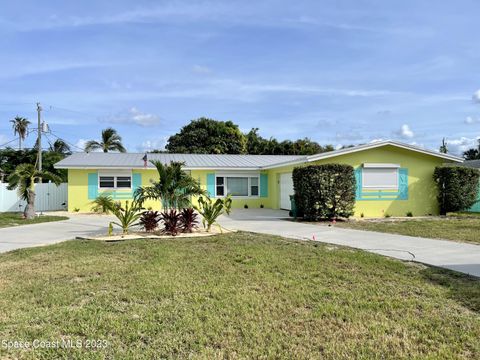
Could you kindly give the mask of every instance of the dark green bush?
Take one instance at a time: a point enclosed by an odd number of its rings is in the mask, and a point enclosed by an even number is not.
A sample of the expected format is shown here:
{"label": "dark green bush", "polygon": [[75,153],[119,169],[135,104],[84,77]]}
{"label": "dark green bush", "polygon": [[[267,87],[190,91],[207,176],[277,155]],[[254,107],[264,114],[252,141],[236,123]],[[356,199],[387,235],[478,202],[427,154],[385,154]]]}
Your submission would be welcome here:
{"label": "dark green bush", "polygon": [[339,217],[343,217],[347,218],[352,215],[355,203],[355,190],[356,184],[353,167],[349,165],[337,164],[327,164],[323,165],[315,165],[295,168],[292,175],[294,184],[295,202],[299,216],[303,216],[304,220],[311,221],[322,219],[334,219]]}
{"label": "dark green bush", "polygon": [[443,216],[448,212],[452,212],[465,210],[471,207],[477,200],[479,185],[480,173],[478,169],[456,166],[440,166],[435,168],[434,177],[438,187],[438,200],[440,207],[440,212]]}

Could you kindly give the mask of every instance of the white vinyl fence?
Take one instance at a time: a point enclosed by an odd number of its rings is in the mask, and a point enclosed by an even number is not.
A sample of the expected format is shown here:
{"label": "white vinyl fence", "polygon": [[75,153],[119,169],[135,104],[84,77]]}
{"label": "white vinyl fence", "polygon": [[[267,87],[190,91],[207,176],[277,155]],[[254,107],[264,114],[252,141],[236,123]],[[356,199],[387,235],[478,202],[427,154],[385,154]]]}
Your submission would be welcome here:
{"label": "white vinyl fence", "polygon": [[[35,202],[35,208],[36,212],[45,211],[66,210],[67,206],[67,184],[63,183],[57,187],[54,183],[43,183],[41,184],[35,184],[36,199]],[[7,190],[7,183],[0,183],[0,212],[14,212],[23,211],[26,205],[26,202],[18,197],[16,190]]]}

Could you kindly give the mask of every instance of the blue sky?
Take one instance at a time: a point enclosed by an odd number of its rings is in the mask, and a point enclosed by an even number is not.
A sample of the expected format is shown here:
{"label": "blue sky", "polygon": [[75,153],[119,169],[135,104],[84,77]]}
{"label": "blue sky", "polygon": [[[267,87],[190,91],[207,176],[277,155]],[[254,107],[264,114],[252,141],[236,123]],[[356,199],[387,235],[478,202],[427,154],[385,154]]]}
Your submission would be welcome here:
{"label": "blue sky", "polygon": [[[166,138],[191,120],[202,116],[233,121],[246,131],[259,126],[261,136],[282,139],[294,139],[307,136],[323,144],[345,145],[390,138],[437,149],[442,138],[446,136],[453,153],[473,145],[480,133],[480,43],[477,38],[480,1],[359,1],[96,1],[0,1],[0,145],[14,138],[8,120],[18,114],[35,120],[35,102],[40,101],[45,109],[43,115],[54,133],[81,147],[85,140],[98,138],[101,129],[111,125],[118,129],[129,151],[141,151],[164,146]],[[33,136],[26,143],[33,144]]]}

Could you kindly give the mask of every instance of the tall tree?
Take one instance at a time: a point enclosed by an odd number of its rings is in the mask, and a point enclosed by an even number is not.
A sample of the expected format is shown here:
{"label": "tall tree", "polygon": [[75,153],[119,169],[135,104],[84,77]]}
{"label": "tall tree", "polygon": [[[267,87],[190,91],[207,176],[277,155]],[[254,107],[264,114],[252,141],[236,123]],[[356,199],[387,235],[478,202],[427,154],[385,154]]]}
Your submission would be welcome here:
{"label": "tall tree", "polygon": [[53,143],[54,144],[50,143],[49,150],[53,152],[65,155],[69,155],[71,154],[71,150],[70,147],[64,140],[60,139],[56,139]]}
{"label": "tall tree", "polygon": [[479,137],[477,148],[473,148],[469,149],[463,153],[463,155],[466,160],[479,160],[480,158],[480,139]]}
{"label": "tall tree", "polygon": [[100,141],[91,140],[87,142],[85,147],[85,151],[88,152],[99,149],[106,153],[110,151],[126,152],[126,150],[122,143],[122,139],[115,129],[111,128],[103,129],[101,136],[102,140]]}
{"label": "tall tree", "polygon": [[171,153],[194,153],[217,154],[241,154],[246,153],[246,140],[244,136],[237,125],[230,121],[218,121],[206,118],[201,118],[193,120],[187,125],[182,128],[180,132],[170,137],[165,148]]}
{"label": "tall tree", "polygon": [[21,116],[17,116],[12,120],[9,121],[12,123],[12,127],[14,131],[14,135],[18,135],[19,137],[19,150],[21,150],[22,146],[22,141],[24,141],[28,133],[28,127],[31,123],[27,118],[19,117]]}
{"label": "tall tree", "polygon": [[47,171],[39,171],[34,164],[20,164],[8,178],[8,189],[12,190],[16,189],[21,198],[27,201],[27,204],[24,211],[25,218],[30,219],[35,218],[35,196],[36,198],[34,183],[40,178],[52,181],[58,186],[61,182],[61,178],[55,174]]}
{"label": "tall tree", "polygon": [[442,143],[439,149],[440,153],[448,154],[446,153],[448,153],[448,149],[446,140],[444,137],[442,140]]}

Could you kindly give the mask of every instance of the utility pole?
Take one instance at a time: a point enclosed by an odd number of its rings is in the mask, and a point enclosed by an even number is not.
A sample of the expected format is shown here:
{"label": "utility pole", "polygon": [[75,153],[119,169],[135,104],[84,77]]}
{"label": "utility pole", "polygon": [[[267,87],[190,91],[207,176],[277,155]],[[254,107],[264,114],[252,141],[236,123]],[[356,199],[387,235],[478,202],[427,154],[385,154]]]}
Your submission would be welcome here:
{"label": "utility pole", "polygon": [[38,153],[38,170],[42,172],[42,146],[41,139],[42,133],[41,114],[42,109],[39,102],[37,102],[37,109],[38,129],[38,135],[37,139]]}

